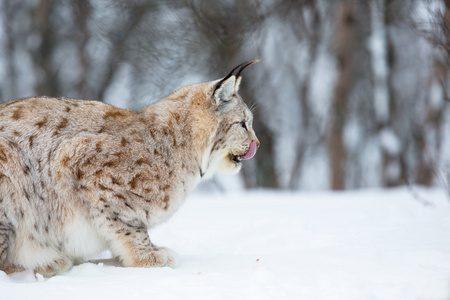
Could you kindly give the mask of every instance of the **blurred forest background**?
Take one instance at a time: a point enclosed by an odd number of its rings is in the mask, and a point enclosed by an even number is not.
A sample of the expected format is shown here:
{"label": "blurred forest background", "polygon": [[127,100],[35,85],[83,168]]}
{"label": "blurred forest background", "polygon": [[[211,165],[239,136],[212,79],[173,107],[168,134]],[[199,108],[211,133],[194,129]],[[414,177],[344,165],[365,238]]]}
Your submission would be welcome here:
{"label": "blurred forest background", "polygon": [[343,0],[337,1],[315,0],[236,0],[214,1],[178,0],[159,1],[153,0],[2,0],[0,6],[0,102],[36,95],[59,96],[84,99],[96,99],[125,108],[140,109],[183,85],[217,79],[227,74],[231,68],[245,60],[259,58],[261,62],[245,71],[240,93],[249,105],[257,104],[254,126],[262,145],[254,159],[246,163],[237,180],[215,178],[216,186],[240,184],[244,187],[265,187],[291,189],[344,189],[414,184],[450,186],[450,0]]}

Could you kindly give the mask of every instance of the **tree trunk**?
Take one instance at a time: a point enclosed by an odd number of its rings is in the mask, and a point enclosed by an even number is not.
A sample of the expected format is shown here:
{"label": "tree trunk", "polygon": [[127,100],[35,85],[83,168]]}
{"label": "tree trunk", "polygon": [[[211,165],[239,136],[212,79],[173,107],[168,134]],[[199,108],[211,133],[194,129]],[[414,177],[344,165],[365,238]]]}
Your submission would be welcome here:
{"label": "tree trunk", "polygon": [[346,151],[343,136],[344,127],[347,116],[347,107],[348,97],[352,81],[352,74],[353,54],[355,46],[354,27],[355,18],[354,11],[355,2],[350,0],[340,1],[338,8],[338,18],[335,35],[336,37],[335,45],[338,62],[338,74],[331,105],[328,136],[328,147],[331,181],[331,189],[336,190],[340,190],[345,188],[345,177]]}

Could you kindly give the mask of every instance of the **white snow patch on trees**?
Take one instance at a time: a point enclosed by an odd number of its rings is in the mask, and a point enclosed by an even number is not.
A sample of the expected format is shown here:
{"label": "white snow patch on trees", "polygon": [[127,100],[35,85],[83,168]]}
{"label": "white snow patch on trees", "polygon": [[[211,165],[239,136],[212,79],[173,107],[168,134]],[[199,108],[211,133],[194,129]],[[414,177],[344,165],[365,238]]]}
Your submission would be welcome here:
{"label": "white snow patch on trees", "polygon": [[387,50],[386,35],[384,20],[384,13],[385,9],[384,4],[384,0],[379,0],[372,2],[371,11],[372,34],[369,40],[369,48],[372,54],[372,63],[374,82],[373,92],[374,96],[373,98],[376,116],[378,121],[382,123],[386,122],[389,118],[389,108],[388,77]]}
{"label": "white snow patch on trees", "polygon": [[388,153],[391,155],[398,155],[398,154],[402,149],[402,147],[401,142],[397,136],[392,130],[389,129],[385,129],[381,131],[379,136],[380,140],[380,144],[383,149]]}
{"label": "white snow patch on trees", "polygon": [[123,108],[128,108],[132,97],[131,93],[132,89],[131,85],[132,83],[132,67],[126,63],[122,63],[115,75],[115,79],[116,83],[110,86],[106,91],[105,103],[112,104],[118,107]]}

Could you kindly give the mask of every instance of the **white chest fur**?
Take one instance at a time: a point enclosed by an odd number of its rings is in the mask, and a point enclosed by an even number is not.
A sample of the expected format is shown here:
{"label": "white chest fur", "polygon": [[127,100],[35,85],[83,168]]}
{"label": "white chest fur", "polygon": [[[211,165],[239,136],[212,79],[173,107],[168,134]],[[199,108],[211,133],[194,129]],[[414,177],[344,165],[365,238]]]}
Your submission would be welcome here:
{"label": "white chest fur", "polygon": [[107,248],[107,244],[104,238],[99,234],[98,229],[93,226],[86,218],[80,216],[76,216],[71,223],[67,224],[65,228],[65,237],[63,245],[65,252],[74,259],[81,260],[94,256]]}

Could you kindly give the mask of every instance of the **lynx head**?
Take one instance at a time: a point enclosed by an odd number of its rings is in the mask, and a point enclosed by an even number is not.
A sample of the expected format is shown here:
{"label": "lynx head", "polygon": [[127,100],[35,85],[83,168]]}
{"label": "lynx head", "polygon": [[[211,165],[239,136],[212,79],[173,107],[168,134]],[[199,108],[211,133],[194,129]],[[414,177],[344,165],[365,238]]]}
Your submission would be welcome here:
{"label": "lynx head", "polygon": [[241,167],[241,161],[252,158],[255,154],[260,144],[252,127],[253,116],[251,111],[238,94],[239,87],[241,80],[241,72],[247,67],[259,61],[257,60],[245,62],[233,69],[228,75],[221,79],[208,83],[209,96],[211,103],[210,110],[217,127],[211,142],[209,155],[205,156],[202,165],[207,167],[204,169],[207,176],[212,174],[215,169],[225,173],[237,173]]}

